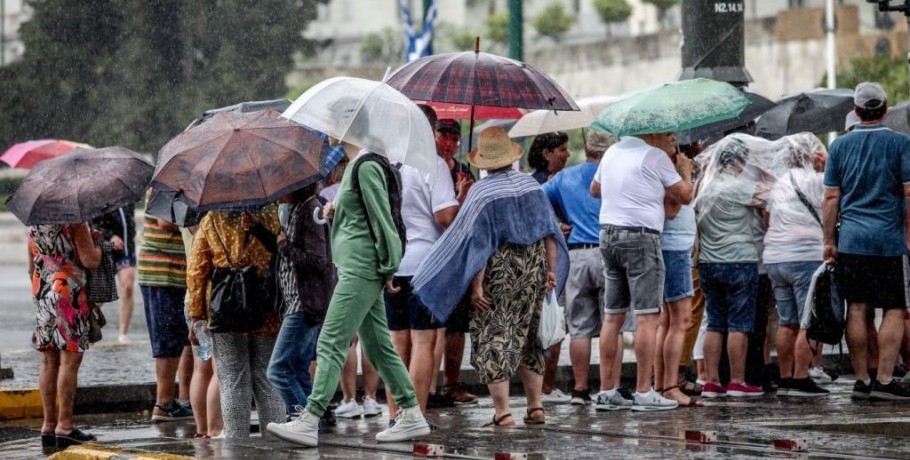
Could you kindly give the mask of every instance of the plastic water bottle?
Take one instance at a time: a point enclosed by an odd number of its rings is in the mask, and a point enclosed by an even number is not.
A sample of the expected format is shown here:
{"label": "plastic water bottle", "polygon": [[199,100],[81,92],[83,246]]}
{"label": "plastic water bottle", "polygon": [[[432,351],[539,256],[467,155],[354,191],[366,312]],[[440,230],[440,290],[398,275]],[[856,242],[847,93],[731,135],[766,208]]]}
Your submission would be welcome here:
{"label": "plastic water bottle", "polygon": [[207,328],[207,325],[205,321],[197,321],[194,326],[194,330],[199,344],[196,348],[196,355],[203,361],[207,361],[211,358],[213,346],[212,337]]}

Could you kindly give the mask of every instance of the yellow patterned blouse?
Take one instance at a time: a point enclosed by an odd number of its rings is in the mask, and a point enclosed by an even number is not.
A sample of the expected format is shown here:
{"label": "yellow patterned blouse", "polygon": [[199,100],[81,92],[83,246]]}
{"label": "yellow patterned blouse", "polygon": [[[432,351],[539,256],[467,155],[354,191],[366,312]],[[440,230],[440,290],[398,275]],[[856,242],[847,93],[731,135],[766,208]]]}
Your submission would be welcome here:
{"label": "yellow patterned blouse", "polygon": [[[259,275],[265,277],[272,255],[255,236],[243,230],[241,226],[241,212],[209,212],[201,221],[194,240],[187,266],[187,287],[190,300],[188,311],[190,318],[208,318],[209,314],[207,293],[214,267],[229,267],[232,263],[237,266],[254,265]],[[276,205],[269,205],[253,213],[262,225],[272,233],[278,235],[280,228]],[[258,335],[276,335],[280,326],[280,320],[276,312],[270,312],[263,327],[254,333]]]}

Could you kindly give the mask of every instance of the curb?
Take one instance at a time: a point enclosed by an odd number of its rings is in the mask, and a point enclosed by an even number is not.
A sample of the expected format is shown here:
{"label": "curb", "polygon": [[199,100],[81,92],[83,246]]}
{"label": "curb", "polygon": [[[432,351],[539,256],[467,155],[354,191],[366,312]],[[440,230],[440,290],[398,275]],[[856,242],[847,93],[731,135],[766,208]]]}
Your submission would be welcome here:
{"label": "curb", "polygon": [[145,452],[129,452],[119,449],[107,448],[95,445],[89,445],[74,446],[70,447],[65,450],[51,455],[47,460],[178,460],[191,459],[194,457],[173,454]]}
{"label": "curb", "polygon": [[[74,410],[76,414],[89,414],[139,411],[147,409],[154,403],[155,395],[155,383],[137,384],[82,387],[77,389]],[[0,390],[0,421],[5,421],[32,418],[39,418],[43,416],[43,407],[39,389],[27,389],[25,390]]]}
{"label": "curb", "polygon": [[0,391],[0,421],[4,421],[20,419],[42,417],[43,413],[42,401],[39,389],[29,389],[25,390],[8,390]]}

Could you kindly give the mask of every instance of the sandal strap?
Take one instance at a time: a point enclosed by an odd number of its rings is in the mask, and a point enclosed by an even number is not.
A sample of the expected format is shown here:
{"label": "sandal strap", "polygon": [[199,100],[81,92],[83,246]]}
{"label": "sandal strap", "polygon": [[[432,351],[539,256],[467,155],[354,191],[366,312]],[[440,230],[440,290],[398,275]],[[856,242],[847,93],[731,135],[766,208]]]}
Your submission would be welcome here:
{"label": "sandal strap", "polygon": [[527,408],[526,411],[527,415],[530,416],[536,412],[541,412],[545,413],[545,409],[542,407],[537,407],[533,408]]}
{"label": "sandal strap", "polygon": [[662,390],[658,390],[661,392],[666,392],[671,390],[678,389],[681,387],[677,384],[666,388]]}

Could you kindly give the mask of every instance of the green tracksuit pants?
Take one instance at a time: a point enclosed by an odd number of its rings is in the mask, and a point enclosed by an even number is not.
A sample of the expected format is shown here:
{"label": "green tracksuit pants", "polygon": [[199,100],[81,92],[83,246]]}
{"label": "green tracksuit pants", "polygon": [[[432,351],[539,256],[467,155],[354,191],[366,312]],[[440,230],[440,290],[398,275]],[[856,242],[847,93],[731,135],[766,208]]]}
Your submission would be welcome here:
{"label": "green tracksuit pants", "polygon": [[336,391],[352,337],[358,332],[363,351],[379,373],[386,387],[390,389],[395,401],[403,408],[410,408],[417,405],[416,395],[406,367],[392,345],[388,328],[383,292],[382,280],[368,280],[354,275],[338,272],[338,279],[317,344],[318,363],[312,393],[308,398],[307,411],[322,417]]}

